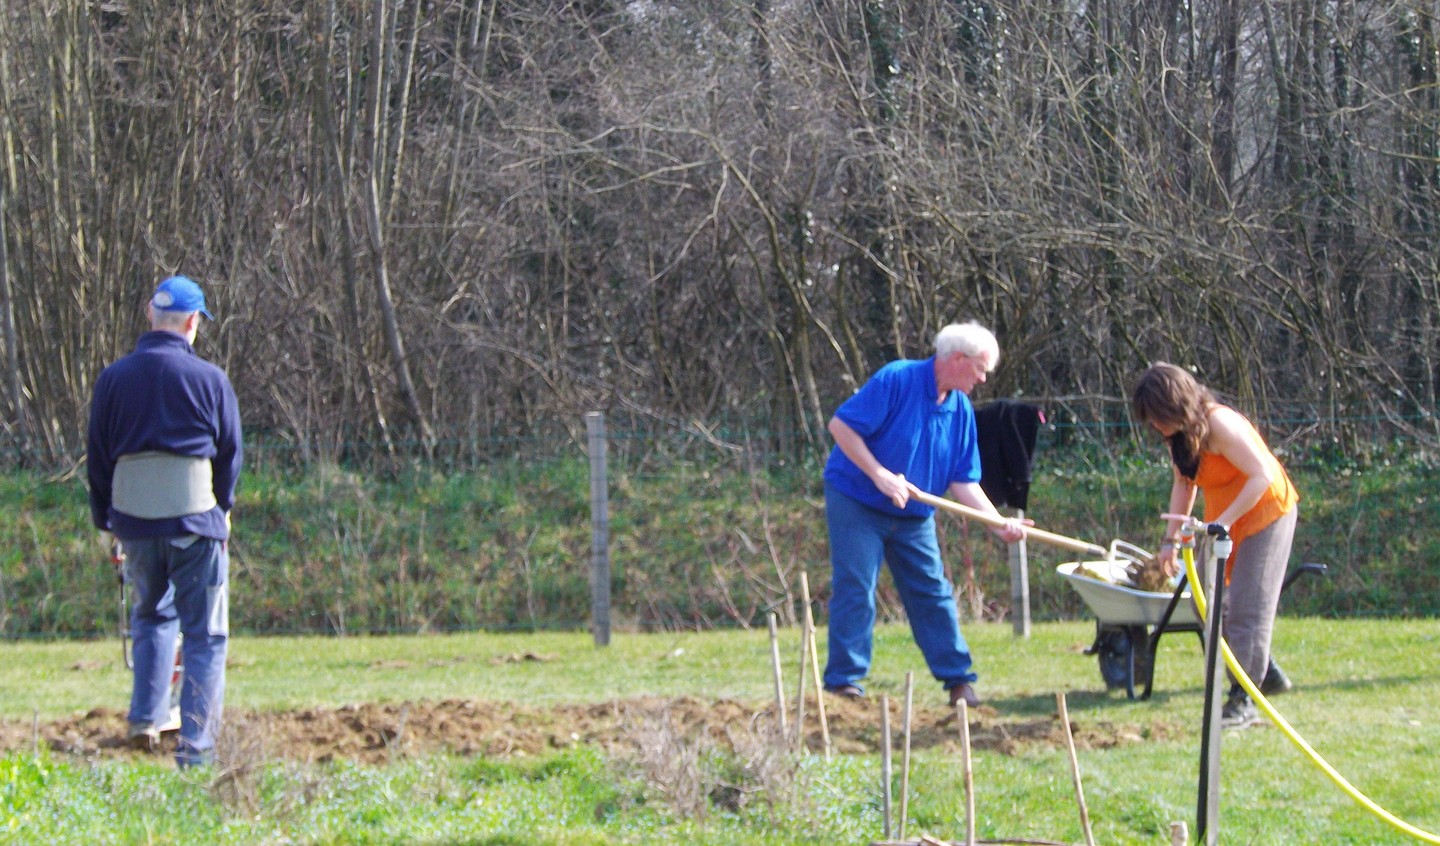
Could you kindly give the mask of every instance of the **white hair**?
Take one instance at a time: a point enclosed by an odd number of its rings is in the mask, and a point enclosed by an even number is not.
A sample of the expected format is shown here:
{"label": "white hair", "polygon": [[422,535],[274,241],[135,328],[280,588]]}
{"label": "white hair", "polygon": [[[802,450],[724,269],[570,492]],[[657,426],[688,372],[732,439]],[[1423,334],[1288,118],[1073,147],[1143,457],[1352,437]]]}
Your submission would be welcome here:
{"label": "white hair", "polygon": [[959,324],[950,324],[941,329],[935,339],[935,352],[938,358],[944,358],[956,352],[960,352],[970,356],[978,356],[986,352],[990,353],[990,367],[996,366],[999,361],[999,347],[997,339],[992,332],[974,321]]}
{"label": "white hair", "polygon": [[183,331],[190,316],[199,312],[166,311],[154,306],[152,301],[151,308],[151,316],[152,328],[160,330],[177,331]]}

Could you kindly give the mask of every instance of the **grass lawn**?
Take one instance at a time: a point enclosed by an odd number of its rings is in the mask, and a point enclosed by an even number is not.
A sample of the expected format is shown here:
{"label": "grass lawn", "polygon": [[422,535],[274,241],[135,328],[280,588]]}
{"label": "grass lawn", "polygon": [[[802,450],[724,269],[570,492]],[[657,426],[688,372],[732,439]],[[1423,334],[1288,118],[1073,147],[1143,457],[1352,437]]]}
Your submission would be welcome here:
{"label": "grass lawn", "polygon": [[[732,808],[710,793],[705,814],[683,813],[674,801],[675,787],[591,749],[576,746],[540,760],[500,760],[442,755],[380,767],[256,760],[245,796],[175,772],[162,760],[87,759],[15,748],[0,763],[0,842],[651,843],[862,843],[881,838],[883,823],[878,754],[790,757],[788,775],[759,777],[759,788],[795,787],[794,794]],[[232,715],[387,702],[469,699],[555,708],[645,695],[768,703],[773,697],[768,633],[753,630],[616,636],[601,650],[583,633],[491,634],[330,638],[233,638],[226,708]],[[1196,636],[1179,632],[1162,638],[1153,699],[1138,703],[1104,690],[1095,658],[1081,653],[1093,635],[1092,622],[1040,623],[1028,640],[1015,639],[1008,624],[967,624],[964,629],[977,658],[983,727],[992,734],[1050,719],[1061,691],[1080,737],[1114,737],[1114,744],[1089,743],[1077,753],[1095,839],[1108,844],[1168,842],[1168,823],[1183,819],[1194,830],[1202,696],[1201,653]],[[1440,832],[1440,620],[1332,620],[1283,618],[1274,650],[1297,687],[1274,703],[1318,753],[1378,805],[1423,831]],[[1420,843],[1370,813],[1338,789],[1278,729],[1259,727],[1223,735],[1221,843]],[[101,705],[123,709],[130,685],[116,641],[14,642],[0,646],[0,719],[12,724],[71,719]],[[978,837],[1083,841],[1065,749],[1044,743],[976,751],[974,766]],[[963,839],[963,779],[954,743],[918,748],[911,768],[908,834]],[[916,707],[942,708],[944,694],[928,676],[906,628],[886,625],[878,631],[868,699],[901,698],[906,671],[916,673]],[[786,696],[793,701],[799,635],[781,632]],[[739,753],[717,762],[700,755],[695,767],[745,768]],[[899,724],[895,724],[895,775],[899,791]]]}

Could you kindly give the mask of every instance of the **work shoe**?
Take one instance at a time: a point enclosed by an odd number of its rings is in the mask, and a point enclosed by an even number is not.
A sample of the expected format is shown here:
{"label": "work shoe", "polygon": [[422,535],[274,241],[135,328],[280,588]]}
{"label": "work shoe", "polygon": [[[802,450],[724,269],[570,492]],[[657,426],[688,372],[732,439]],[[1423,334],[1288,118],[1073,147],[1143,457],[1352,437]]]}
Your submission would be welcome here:
{"label": "work shoe", "polygon": [[1268,665],[1266,673],[1259,687],[1260,692],[1267,697],[1282,694],[1292,689],[1293,684],[1272,657]]}
{"label": "work shoe", "polygon": [[949,688],[949,703],[952,708],[959,702],[963,700],[967,705],[967,707],[972,709],[980,706],[980,701],[972,686],[968,683],[962,683]]}
{"label": "work shoe", "polygon": [[127,732],[127,741],[132,748],[140,751],[153,752],[158,749],[160,741],[160,733],[152,723],[130,723]]}
{"label": "work shoe", "polygon": [[864,693],[858,686],[851,684],[846,685],[826,686],[825,689],[828,693],[848,699],[857,700],[864,697]]}
{"label": "work shoe", "polygon": [[201,767],[215,767],[215,755],[213,749],[202,752],[195,750],[182,740],[177,744],[176,753],[176,760],[177,768],[183,770]]}
{"label": "work shoe", "polygon": [[178,732],[182,724],[180,707],[177,705],[173,705],[165,722],[156,727],[157,731],[162,734],[174,732]]}
{"label": "work shoe", "polygon": [[1222,728],[1231,729],[1242,729],[1247,728],[1260,722],[1260,717],[1255,705],[1245,693],[1241,691],[1237,694],[1232,692],[1222,709],[1220,724]]}

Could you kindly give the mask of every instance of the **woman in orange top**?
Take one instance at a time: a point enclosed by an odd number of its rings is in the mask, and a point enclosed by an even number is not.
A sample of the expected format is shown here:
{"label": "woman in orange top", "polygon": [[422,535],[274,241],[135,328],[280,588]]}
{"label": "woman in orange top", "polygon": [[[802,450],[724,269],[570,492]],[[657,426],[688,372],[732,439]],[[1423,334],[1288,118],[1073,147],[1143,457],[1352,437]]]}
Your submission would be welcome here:
{"label": "woman in orange top", "polygon": [[[1212,393],[1183,368],[1159,362],[1143,372],[1132,393],[1132,414],[1137,421],[1151,426],[1168,440],[1174,470],[1168,513],[1190,515],[1198,491],[1204,495],[1204,522],[1225,525],[1234,544],[1227,566],[1223,614],[1223,633],[1240,665],[1267,695],[1289,689],[1289,682],[1271,661],[1269,653],[1278,601],[1288,563],[1298,515],[1298,494],[1287,474],[1250,421],[1235,410],[1219,403]],[[1222,726],[1245,727],[1257,721],[1256,708],[1238,684],[1233,684],[1222,715]],[[1176,548],[1181,523],[1178,519],[1169,523],[1156,560],[1169,576],[1177,573]]]}

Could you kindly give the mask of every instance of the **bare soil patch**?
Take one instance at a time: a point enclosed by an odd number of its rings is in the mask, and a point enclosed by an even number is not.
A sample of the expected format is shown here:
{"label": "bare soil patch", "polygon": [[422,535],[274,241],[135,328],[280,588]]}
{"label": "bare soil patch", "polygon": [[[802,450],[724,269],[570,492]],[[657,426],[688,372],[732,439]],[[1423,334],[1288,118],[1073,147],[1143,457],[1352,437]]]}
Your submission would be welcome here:
{"label": "bare soil patch", "polygon": [[[677,737],[702,737],[723,748],[739,736],[774,735],[775,706],[727,700],[639,697],[596,703],[545,707],[473,699],[364,704],[277,712],[227,712],[225,743],[259,751],[267,758],[304,762],[352,761],[372,765],[441,753],[499,758],[537,755],[576,744],[596,744],[614,753],[630,754],[658,719],[667,721]],[[143,755],[124,744],[125,716],[120,709],[98,708],[78,718],[41,723],[0,721],[0,749],[7,752],[43,746],[61,754],[87,758],[114,758]],[[1015,755],[1034,747],[1064,748],[1065,738],[1058,717],[1022,720],[1005,717],[987,705],[969,712],[971,747]],[[882,730],[878,699],[848,700],[827,696],[825,702],[832,746],[840,754],[875,753],[882,747]],[[1072,732],[1079,749],[1095,749],[1174,736],[1175,728],[1159,723],[1142,726],[1110,723],[1072,724]],[[912,713],[911,748],[959,751],[959,736],[953,711],[917,706]],[[807,701],[805,725],[808,749],[823,749],[814,697]],[[897,750],[901,745],[902,715],[899,703],[891,701],[891,734]],[[167,736],[158,755],[173,751],[174,737]],[[786,718],[793,731],[793,704]]]}

